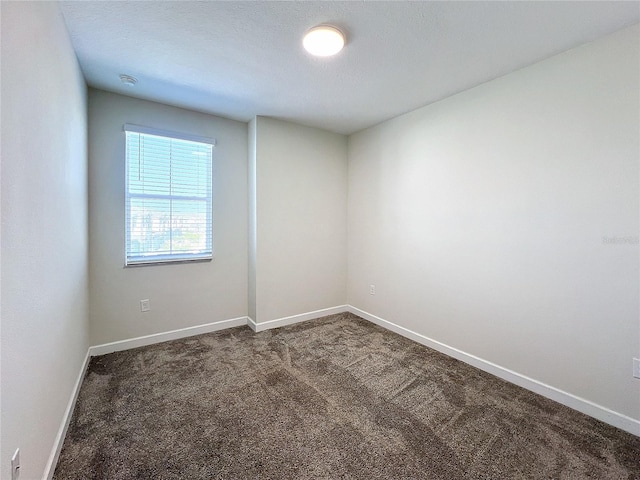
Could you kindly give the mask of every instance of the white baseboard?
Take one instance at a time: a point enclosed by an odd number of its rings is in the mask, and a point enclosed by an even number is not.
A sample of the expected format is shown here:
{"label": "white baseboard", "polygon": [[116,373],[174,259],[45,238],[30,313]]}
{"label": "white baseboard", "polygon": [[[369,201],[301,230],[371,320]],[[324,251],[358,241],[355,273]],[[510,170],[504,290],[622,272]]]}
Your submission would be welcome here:
{"label": "white baseboard", "polygon": [[248,318],[248,324],[255,332],[259,332],[270,329],[276,328],[301,322],[326,316],[341,313],[348,311],[348,306],[346,305],[339,306],[323,309],[276,319],[257,323],[252,319]]}
{"label": "white baseboard", "polygon": [[250,317],[247,317],[247,325],[255,332],[257,332],[257,326],[256,322]]}
{"label": "white baseboard", "polygon": [[55,439],[53,448],[48,459],[43,476],[43,480],[51,480],[53,476],[64,441],[81,387],[90,359],[89,351],[88,350],[73,388],[71,396],[66,409],[64,413],[60,427]]}
{"label": "white baseboard", "polygon": [[219,321],[197,326],[190,327],[144,336],[109,343],[90,347],[89,352],[90,356],[97,356],[118,351],[121,351],[168,341],[216,331],[228,328],[247,325],[247,317],[239,317],[237,318]]}
{"label": "white baseboard", "polygon": [[437,341],[369,313],[349,305],[348,311],[378,325],[440,352],[457,359],[498,377],[578,411],[635,435],[640,436],[640,421],[614,411],[572,394],[546,384],[450,346]]}

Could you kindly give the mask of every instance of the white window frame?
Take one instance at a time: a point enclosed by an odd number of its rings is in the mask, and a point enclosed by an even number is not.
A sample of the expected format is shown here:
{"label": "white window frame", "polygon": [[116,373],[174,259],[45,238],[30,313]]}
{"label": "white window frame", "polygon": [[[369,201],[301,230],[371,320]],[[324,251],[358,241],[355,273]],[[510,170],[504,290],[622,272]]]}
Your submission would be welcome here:
{"label": "white window frame", "polygon": [[[211,138],[163,130],[131,124],[125,124],[123,128],[125,140],[125,244],[124,249],[125,267],[152,265],[172,264],[177,263],[211,261],[213,256],[213,151],[216,145],[216,140]],[[205,252],[197,253],[186,253],[158,254],[134,255],[129,251],[131,236],[130,226],[131,198],[141,198],[141,194],[130,193],[129,172],[129,159],[127,133],[134,133],[200,143],[211,146],[211,162],[209,166],[209,173],[210,181],[208,185],[208,195],[206,199],[208,232],[207,233],[207,247]],[[190,198],[185,196],[175,195],[164,195],[142,194],[145,198],[155,198],[183,200]]]}

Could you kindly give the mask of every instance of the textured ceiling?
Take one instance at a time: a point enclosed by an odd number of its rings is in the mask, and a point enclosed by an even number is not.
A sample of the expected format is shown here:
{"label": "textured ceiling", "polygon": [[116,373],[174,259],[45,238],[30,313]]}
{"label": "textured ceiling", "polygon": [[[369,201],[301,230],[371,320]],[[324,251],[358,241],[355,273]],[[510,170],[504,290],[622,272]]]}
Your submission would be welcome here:
{"label": "textured ceiling", "polygon": [[[241,2],[193,1],[165,2],[69,1],[60,4],[86,80],[93,87],[245,121],[261,114],[348,134],[451,95],[640,21],[640,2],[363,2]],[[333,58],[313,58],[302,49],[301,40],[305,31],[321,22],[336,25],[348,35],[345,49]],[[118,77],[122,72],[139,78],[135,88],[122,85]]]}

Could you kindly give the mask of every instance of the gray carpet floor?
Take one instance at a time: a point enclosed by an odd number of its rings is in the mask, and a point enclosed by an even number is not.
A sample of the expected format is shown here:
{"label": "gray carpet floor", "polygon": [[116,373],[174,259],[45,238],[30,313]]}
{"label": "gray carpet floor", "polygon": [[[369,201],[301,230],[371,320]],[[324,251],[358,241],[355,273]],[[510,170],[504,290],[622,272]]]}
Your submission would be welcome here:
{"label": "gray carpet floor", "polygon": [[93,358],[88,369],[55,472],[55,480],[88,479],[301,479],[640,479],[640,438],[607,425],[404,338],[350,314],[341,314],[255,334],[245,326]]}

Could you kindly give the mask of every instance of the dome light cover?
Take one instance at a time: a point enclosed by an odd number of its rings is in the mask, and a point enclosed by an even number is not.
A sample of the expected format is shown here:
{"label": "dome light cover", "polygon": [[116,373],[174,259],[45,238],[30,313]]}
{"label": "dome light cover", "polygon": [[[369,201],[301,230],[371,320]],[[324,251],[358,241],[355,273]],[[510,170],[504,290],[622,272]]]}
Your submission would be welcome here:
{"label": "dome light cover", "polygon": [[344,46],[345,42],[345,38],[342,32],[333,26],[327,25],[319,25],[309,30],[305,35],[303,39],[303,46],[311,55],[324,57],[337,54]]}

